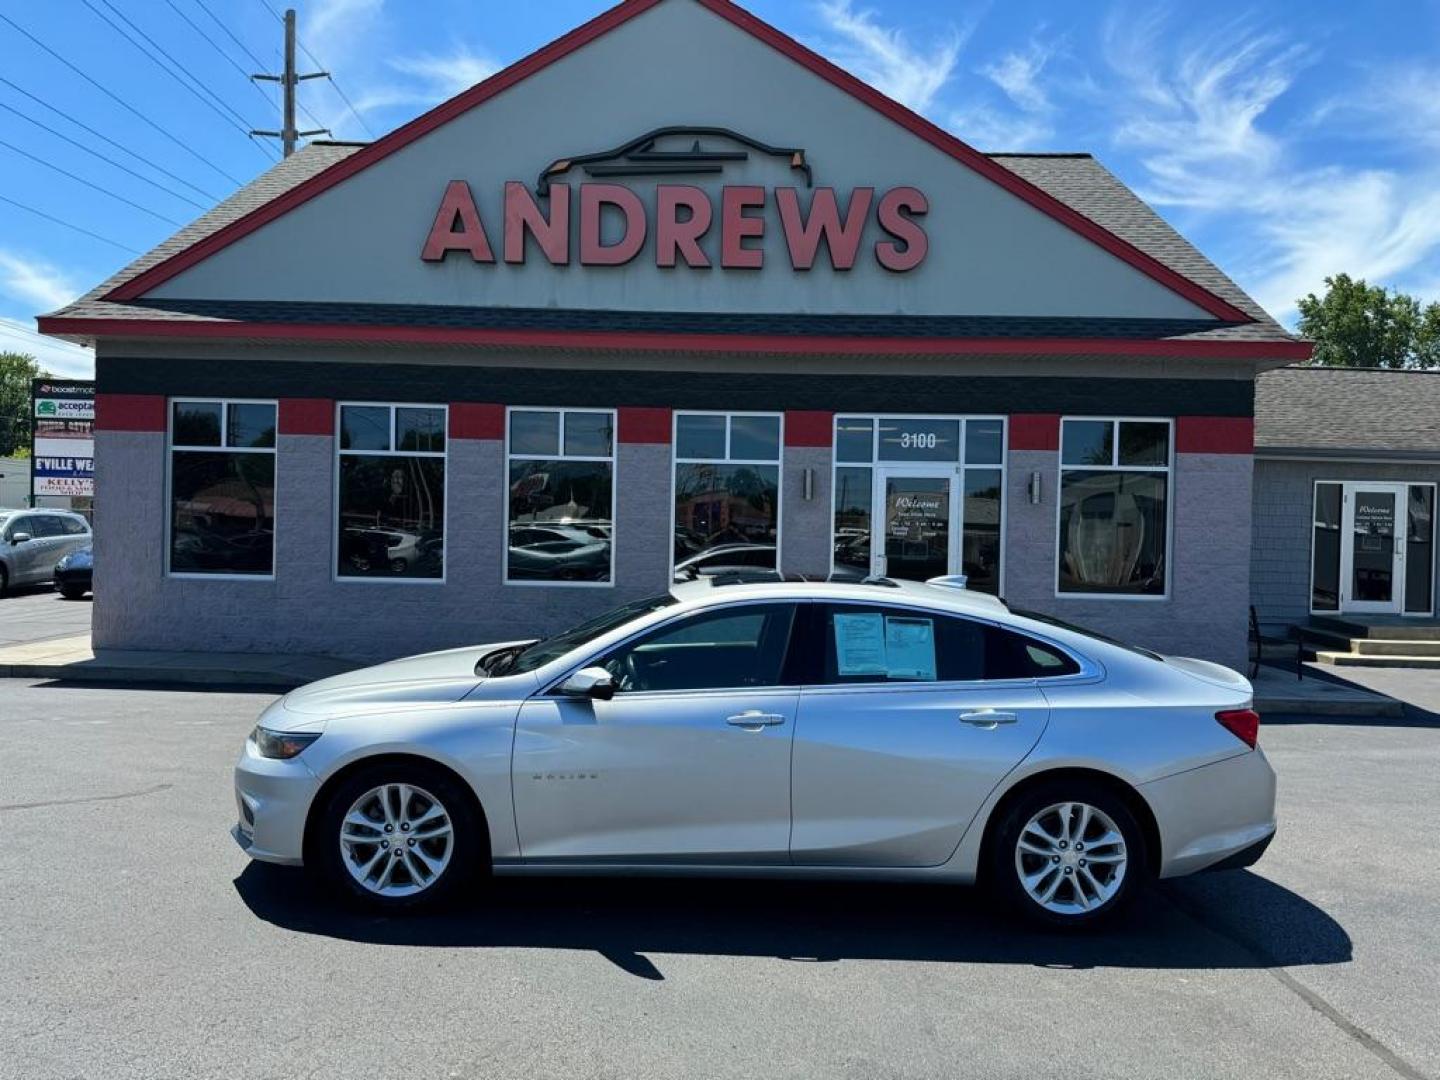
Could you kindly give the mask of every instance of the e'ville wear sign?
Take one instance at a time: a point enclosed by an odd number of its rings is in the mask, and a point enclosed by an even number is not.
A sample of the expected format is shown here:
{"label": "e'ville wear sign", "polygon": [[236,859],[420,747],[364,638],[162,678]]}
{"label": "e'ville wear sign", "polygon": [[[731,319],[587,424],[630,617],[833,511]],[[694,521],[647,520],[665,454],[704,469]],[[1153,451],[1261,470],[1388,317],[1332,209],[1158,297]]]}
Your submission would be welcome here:
{"label": "e'ville wear sign", "polygon": [[[867,253],[883,268],[901,274],[921,266],[928,253],[928,237],[919,219],[930,210],[926,196],[917,188],[900,186],[881,192],[869,187],[852,188],[843,202],[833,187],[813,188],[807,210],[796,186],[723,186],[717,207],[710,193],[691,184],[659,183],[654,188],[654,216],[634,189],[611,180],[647,176],[718,175],[731,163],[747,161],[753,152],[785,159],[811,189],[812,174],[803,149],[770,147],[726,129],[665,127],[614,150],[562,159],[547,167],[534,191],[518,180],[504,184],[500,255],[505,264],[524,264],[530,239],[551,265],[623,266],[648,249],[657,267],[709,269],[717,262],[706,249],[707,238],[718,232],[718,266],[724,270],[756,270],[764,268],[765,211],[772,203],[777,211],[791,268],[799,272],[813,269],[823,247],[833,270],[851,270],[862,256],[861,246],[867,227],[874,221],[883,235]],[[469,183],[459,178],[448,183],[420,256],[427,262],[442,262],[450,252],[467,252],[475,263],[497,264],[496,252]],[[574,171],[607,180],[570,186],[555,179]],[[606,217],[619,224],[619,235],[605,236]],[[694,139],[689,149],[665,149],[676,141]],[[571,234],[574,217],[578,217],[578,238]]]}
{"label": "e'ville wear sign", "polygon": [[93,434],[95,383],[82,381],[38,379],[32,381],[31,506],[37,496],[94,497],[94,467]]}

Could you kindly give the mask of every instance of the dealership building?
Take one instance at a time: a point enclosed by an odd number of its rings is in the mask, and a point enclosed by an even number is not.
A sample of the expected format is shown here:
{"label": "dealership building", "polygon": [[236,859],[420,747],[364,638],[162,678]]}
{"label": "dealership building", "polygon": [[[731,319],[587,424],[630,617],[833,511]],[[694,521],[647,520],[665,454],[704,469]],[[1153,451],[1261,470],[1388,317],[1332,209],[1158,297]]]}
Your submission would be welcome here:
{"label": "dealership building", "polygon": [[971,588],[1163,650],[1243,662],[1249,600],[1256,375],[1310,353],[1089,154],[982,154],[725,0],[630,0],[372,144],[310,144],[77,302],[40,320],[41,330],[97,349],[95,645],[134,648],[293,651],[371,658],[550,631],[708,566],[775,566],[786,574],[966,575]]}

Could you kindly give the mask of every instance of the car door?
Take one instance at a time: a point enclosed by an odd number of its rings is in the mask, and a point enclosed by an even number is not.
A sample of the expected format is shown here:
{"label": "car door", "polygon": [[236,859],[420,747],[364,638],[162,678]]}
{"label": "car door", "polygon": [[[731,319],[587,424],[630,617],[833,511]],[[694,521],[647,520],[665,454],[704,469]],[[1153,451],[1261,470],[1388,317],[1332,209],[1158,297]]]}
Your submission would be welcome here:
{"label": "car door", "polygon": [[801,691],[793,756],[791,859],[797,864],[906,867],[940,865],[951,856],[972,817],[999,781],[1031,751],[1048,721],[1049,708],[1033,674],[1039,670],[1076,671],[1079,665],[1056,649],[1041,662],[1023,651],[1028,640],[981,621],[898,604],[816,604],[808,627],[816,669]]}
{"label": "car door", "polygon": [[51,580],[54,567],[67,549],[67,537],[64,518],[57,514],[36,514],[40,530],[39,537],[41,541],[36,553],[37,580]]}
{"label": "car door", "polygon": [[790,750],[799,690],[786,671],[794,603],[737,603],[673,620],[580,665],[605,667],[617,681],[613,700],[568,697],[549,687],[523,705],[518,716],[513,758],[512,785],[521,853],[527,860],[770,864],[787,862],[790,830]]}
{"label": "car door", "polygon": [[87,523],[79,516],[63,516],[58,519],[63,533],[55,553],[56,563],[65,556],[88,545],[91,541],[91,536]]}
{"label": "car door", "polygon": [[[44,541],[40,533],[39,515],[27,514],[16,518],[8,525],[4,542],[7,546],[12,569],[12,583],[17,585],[33,583],[40,579],[40,557]],[[16,543],[14,538],[23,534],[29,536],[26,540]]]}

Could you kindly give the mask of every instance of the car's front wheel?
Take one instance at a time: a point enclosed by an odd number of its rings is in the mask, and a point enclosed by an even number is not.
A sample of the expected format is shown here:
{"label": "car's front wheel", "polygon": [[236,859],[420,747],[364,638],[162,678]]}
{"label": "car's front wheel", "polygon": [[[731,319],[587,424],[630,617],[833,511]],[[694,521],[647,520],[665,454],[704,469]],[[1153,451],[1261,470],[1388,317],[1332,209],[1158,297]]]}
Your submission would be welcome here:
{"label": "car's front wheel", "polygon": [[377,910],[400,910],[430,905],[452,898],[465,884],[473,880],[487,851],[481,824],[460,784],[447,772],[417,762],[383,763],[357,771],[336,787],[325,804],[305,862],[322,876],[324,884],[345,898]]}
{"label": "car's front wheel", "polygon": [[1131,900],[1146,876],[1146,851],[1141,827],[1124,800],[1103,784],[1077,778],[1043,783],[1032,788],[1011,804],[998,824],[991,850],[990,879],[1007,906],[1035,922],[1062,928],[1080,928],[1110,919]]}

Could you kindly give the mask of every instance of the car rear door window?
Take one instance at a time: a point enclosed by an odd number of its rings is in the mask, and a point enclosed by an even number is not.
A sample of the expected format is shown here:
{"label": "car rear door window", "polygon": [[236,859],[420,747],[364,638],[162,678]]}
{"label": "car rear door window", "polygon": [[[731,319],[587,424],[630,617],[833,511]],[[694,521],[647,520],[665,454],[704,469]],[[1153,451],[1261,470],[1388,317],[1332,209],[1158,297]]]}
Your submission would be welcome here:
{"label": "car rear door window", "polygon": [[84,535],[88,533],[88,527],[85,521],[77,517],[66,517],[60,519],[66,535]]}
{"label": "car rear door window", "polygon": [[601,664],[613,675],[620,693],[637,692],[736,689],[781,686],[795,611],[793,604],[760,604],[711,611],[667,625],[612,652]]}
{"label": "car rear door window", "polygon": [[1033,679],[1072,674],[1080,669],[1074,660],[1057,648],[1020,634],[970,619],[916,609],[871,605],[826,605],[820,622],[823,641],[820,673],[825,684],[861,684]]}

